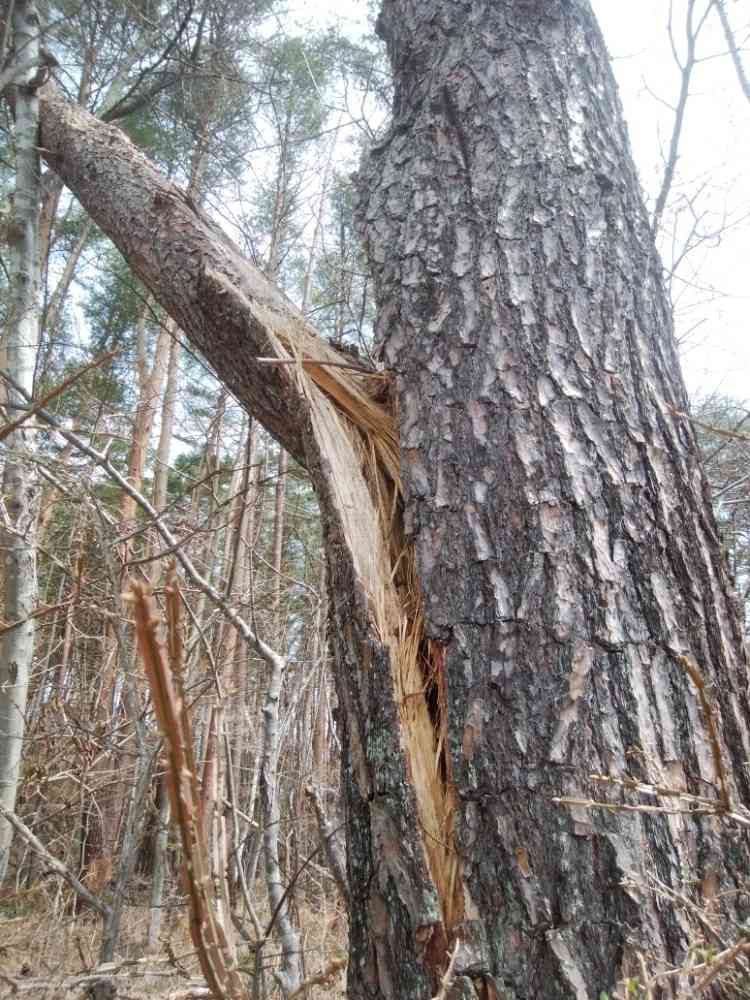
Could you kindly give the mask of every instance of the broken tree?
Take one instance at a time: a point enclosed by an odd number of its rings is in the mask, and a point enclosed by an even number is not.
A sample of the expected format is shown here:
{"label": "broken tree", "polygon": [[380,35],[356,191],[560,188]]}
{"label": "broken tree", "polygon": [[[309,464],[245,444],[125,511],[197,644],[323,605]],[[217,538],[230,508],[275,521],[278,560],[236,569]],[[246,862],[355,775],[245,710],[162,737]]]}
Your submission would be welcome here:
{"label": "broken tree", "polygon": [[328,559],[338,694],[342,709],[350,910],[349,995],[354,998],[430,998],[455,948],[453,996],[585,999],[614,991],[623,978],[680,963],[690,938],[687,912],[657,900],[656,892],[684,894],[742,919],[747,852],[730,827],[680,815],[612,814],[561,808],[554,797],[596,795],[590,775],[633,776],[712,796],[718,780],[705,711],[684,663],[696,664],[715,694],[727,797],[747,802],[748,712],[741,636],[685,405],[668,307],[605,49],[587,0],[502,0],[463,6],[445,0],[385,0],[379,23],[396,75],[393,126],[363,167],[361,208],[379,299],[378,335],[389,376],[354,373],[216,227],[118,132],[69,105],[50,86],[40,91],[43,154],[236,396],[308,470],[319,495]]}

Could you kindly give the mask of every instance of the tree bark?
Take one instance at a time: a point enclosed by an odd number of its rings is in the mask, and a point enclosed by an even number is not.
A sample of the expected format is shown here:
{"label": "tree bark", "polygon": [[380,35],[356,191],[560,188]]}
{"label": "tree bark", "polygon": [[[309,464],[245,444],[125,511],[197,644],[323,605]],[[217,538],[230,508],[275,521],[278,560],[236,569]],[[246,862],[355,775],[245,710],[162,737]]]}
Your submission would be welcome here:
{"label": "tree bark", "polygon": [[[394,124],[362,173],[363,211],[380,304],[378,330],[398,398],[401,468],[381,382],[327,366],[346,359],[327,346],[217,229],[119,133],[43,91],[41,146],[80,200],[235,394],[309,472],[319,496],[326,549],[346,788],[350,929],[349,996],[358,1000],[433,997],[456,944],[452,997],[582,999],[609,993],[651,961],[661,968],[681,961],[689,941],[688,911],[656,900],[650,887],[700,900],[720,887],[725,914],[744,920],[747,849],[727,825],[680,816],[570,811],[551,801],[557,795],[595,795],[591,773],[654,779],[711,796],[717,784],[708,723],[680,657],[695,661],[714,691],[730,797],[747,802],[748,716],[741,637],[685,406],[665,295],[604,47],[586,0],[500,0],[467,8],[443,0],[387,0],[379,22],[396,73]],[[676,976],[663,985],[667,996],[680,988]]]}
{"label": "tree bark", "polygon": [[[717,778],[698,693],[679,661],[692,659],[715,688],[724,751],[741,801],[747,802],[748,709],[742,641],[690,425],[664,289],[606,51],[587,1],[459,3],[385,0],[378,23],[395,75],[394,117],[389,134],[372,152],[360,178],[361,212],[377,289],[379,344],[397,383],[406,532],[414,541],[425,608],[425,637],[443,647],[448,751],[446,769],[456,787],[455,840],[464,906],[455,974],[474,983],[465,996],[596,998],[630,975],[640,979],[639,952],[651,968],[679,965],[690,939],[686,915],[648,891],[654,880],[697,901],[720,879],[728,913],[741,919],[747,857],[729,830],[677,816],[633,816],[562,810],[553,796],[602,797],[590,776],[625,774],[714,796]],[[364,878],[381,860],[366,839],[352,851],[352,888],[363,906],[374,898]],[[398,987],[356,971],[352,996],[398,996]],[[377,951],[377,930],[354,921],[353,955]],[[410,936],[389,914],[383,928],[393,942]],[[411,995],[430,996],[422,981]]]}
{"label": "tree bark", "polygon": [[168,873],[168,849],[170,814],[171,814],[166,777],[162,775],[157,780],[158,809],[157,830],[154,847],[154,856],[149,906],[149,919],[147,935],[147,947],[149,951],[156,951],[159,946],[159,935],[161,927],[165,885]]}
{"label": "tree bark", "polygon": [[281,448],[278,457],[274,501],[274,516],[272,550],[272,634],[275,648],[285,649],[287,624],[282,615],[282,572],[285,535],[286,494],[289,454]]}
{"label": "tree bark", "polygon": [[153,506],[161,512],[167,501],[169,469],[169,458],[173,435],[180,360],[180,343],[174,321],[168,320],[167,325],[170,337],[170,344],[165,387],[162,403],[159,438],[155,457],[153,499]]}
{"label": "tree bark", "polygon": [[[36,532],[40,487],[34,460],[35,432],[23,425],[8,435],[2,481],[5,520],[0,533],[3,575],[3,634],[0,643],[0,805],[10,813],[15,807],[26,718],[26,706],[34,652],[35,628],[31,616],[37,602]],[[33,66],[16,88],[15,107],[16,176],[13,212],[9,234],[10,251],[9,314],[2,345],[4,367],[23,390],[32,394],[39,337],[39,266],[38,243],[40,178],[37,142],[39,115],[37,95],[27,84],[36,71]],[[15,50],[33,64],[39,57],[39,19],[34,3],[18,1],[13,8],[12,19]],[[13,830],[7,819],[0,817],[0,885],[6,876]],[[9,388],[6,401],[14,404],[27,405]]]}
{"label": "tree bark", "polygon": [[[149,367],[146,344],[146,324],[150,304],[147,300],[143,303],[137,326],[136,368],[138,392],[128,459],[128,479],[137,490],[141,490],[146,464],[147,454],[157,408],[160,399],[168,368],[172,332],[166,323],[160,326],[152,361]],[[123,495],[120,506],[120,518],[126,531],[135,531],[136,503],[131,497]],[[123,557],[126,562],[135,544],[130,538],[124,549]]]}

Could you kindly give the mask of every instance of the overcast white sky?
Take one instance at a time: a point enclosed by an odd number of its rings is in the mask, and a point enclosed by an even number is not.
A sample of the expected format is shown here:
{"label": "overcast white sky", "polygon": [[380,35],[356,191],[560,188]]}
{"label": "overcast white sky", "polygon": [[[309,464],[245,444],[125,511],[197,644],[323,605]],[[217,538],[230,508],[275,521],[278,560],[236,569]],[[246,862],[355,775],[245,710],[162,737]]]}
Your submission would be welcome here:
{"label": "overcast white sky", "polygon": [[[750,219],[725,231],[717,246],[695,253],[694,264],[701,291],[684,288],[678,302],[676,318],[678,333],[700,323],[682,353],[684,375],[692,395],[704,395],[717,391],[750,401]],[[750,105],[741,92],[719,27],[711,18],[699,40],[699,53],[709,58],[696,68],[688,107],[679,166],[681,189],[692,194],[703,184],[707,185],[698,206],[712,213],[709,226],[718,224],[725,211],[730,219],[741,220],[750,210]],[[673,115],[659,100],[674,105],[681,78],[672,57],[667,30],[668,0],[592,0],[613,60],[636,158],[647,195],[657,191],[663,166],[662,149],[668,145]],[[747,34],[750,18],[750,5],[742,1],[727,4],[740,37]],[[675,0],[675,41],[684,49],[684,0]],[[745,66],[750,71],[750,49],[745,53]]]}

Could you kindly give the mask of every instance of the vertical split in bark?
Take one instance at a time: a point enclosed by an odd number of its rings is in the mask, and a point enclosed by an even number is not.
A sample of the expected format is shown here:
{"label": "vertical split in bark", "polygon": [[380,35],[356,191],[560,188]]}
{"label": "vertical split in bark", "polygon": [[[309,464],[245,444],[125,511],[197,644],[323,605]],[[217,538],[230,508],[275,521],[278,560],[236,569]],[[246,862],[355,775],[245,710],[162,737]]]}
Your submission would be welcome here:
{"label": "vertical split in bark", "polygon": [[392,668],[393,680],[408,778],[413,788],[418,812],[420,838],[439,903],[442,919],[427,932],[423,931],[427,960],[437,982],[446,965],[449,948],[463,916],[463,905],[460,883],[460,865],[453,834],[453,824],[456,801],[448,743],[448,713],[445,647],[438,641],[425,637],[423,611],[413,547],[408,545],[393,568],[401,605],[400,633]]}
{"label": "vertical split in bark", "polygon": [[[354,997],[379,988],[383,997],[431,997],[448,965],[450,951],[464,917],[462,880],[454,835],[455,792],[448,741],[448,713],[445,650],[441,642],[425,637],[423,611],[413,546],[403,541],[399,477],[393,475],[393,465],[375,456],[387,454],[389,437],[384,428],[378,443],[364,429],[356,461],[364,474],[359,488],[350,467],[334,466],[324,486],[318,480],[324,516],[334,509],[342,528],[327,527],[328,535],[344,530],[346,558],[336,559],[337,548],[329,549],[329,571],[337,686],[345,717],[344,746],[344,775],[349,803],[349,867],[352,946],[349,989]],[[340,492],[332,506],[325,503],[331,481]],[[361,615],[372,622],[370,635],[359,633]],[[317,440],[327,438],[321,422]]]}

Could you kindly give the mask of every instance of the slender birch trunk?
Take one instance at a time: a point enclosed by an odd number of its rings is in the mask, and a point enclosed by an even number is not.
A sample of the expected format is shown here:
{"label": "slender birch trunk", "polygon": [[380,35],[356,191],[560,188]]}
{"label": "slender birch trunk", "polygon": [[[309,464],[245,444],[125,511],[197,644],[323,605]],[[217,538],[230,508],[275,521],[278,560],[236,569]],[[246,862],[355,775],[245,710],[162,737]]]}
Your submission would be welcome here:
{"label": "slender birch trunk", "polygon": [[167,872],[167,850],[168,846],[170,817],[171,812],[165,775],[160,775],[158,785],[157,831],[154,846],[154,855],[149,906],[149,922],[147,934],[147,946],[150,951],[156,950],[158,946],[164,906],[164,894]]}
{"label": "slender birch trunk", "polygon": [[177,328],[170,318],[166,324],[170,335],[169,356],[167,365],[166,382],[163,397],[159,436],[155,458],[153,504],[157,511],[162,511],[166,503],[168,491],[169,461],[173,435],[180,361],[180,345]]}
{"label": "slender birch trunk", "polygon": [[312,756],[314,780],[318,782],[326,782],[328,765],[328,645],[326,636],[327,604],[326,560],[322,558],[321,563],[318,588],[319,592],[319,601],[314,624],[314,635],[312,661],[318,673],[318,677],[311,696],[313,700],[311,716],[312,736]]}
{"label": "slender birch trunk", "polygon": [[285,624],[282,612],[282,578],[283,552],[285,535],[286,485],[289,457],[287,452],[281,447],[278,457],[275,490],[272,548],[272,633],[274,645],[278,648],[282,648],[284,641]]}
{"label": "slender birch trunk", "polygon": [[[136,364],[138,389],[131,444],[128,459],[128,480],[137,490],[141,490],[149,442],[157,406],[166,372],[169,349],[169,333],[164,325],[160,329],[152,361],[149,365],[146,338],[147,303],[143,305],[137,329]],[[99,803],[101,822],[101,858],[96,861],[111,871],[117,854],[121,823],[127,812],[123,805],[128,802],[128,808],[133,808],[132,797],[128,798],[127,781],[123,779],[118,748],[113,746],[110,753],[101,756],[99,767],[113,776],[106,785],[103,801]],[[114,730],[118,715],[114,694],[120,678],[124,678],[125,689],[132,684],[134,652],[130,630],[115,622],[108,636],[110,648],[107,660],[111,665],[103,681],[100,711],[102,717],[114,709],[109,722]],[[121,595],[124,584],[123,570],[133,553],[136,542],[136,504],[130,496],[123,494],[120,501],[120,522],[123,533],[127,536],[123,545],[120,565],[110,567],[110,581],[116,606],[121,607]],[[115,940],[120,925],[114,924]],[[131,720],[136,716],[129,712]]]}
{"label": "slender birch trunk", "polygon": [[260,778],[260,797],[262,806],[263,838],[266,878],[270,909],[275,916],[276,931],[281,945],[282,961],[278,976],[281,987],[286,995],[294,991],[303,979],[302,956],[300,936],[291,918],[280,866],[279,845],[281,818],[278,771],[280,747],[279,724],[279,712],[285,662],[273,667],[266,679],[266,691],[263,709],[263,748]]}
{"label": "slender birch trunk", "polygon": [[[280,657],[270,665],[265,678],[265,692],[262,711],[263,721],[263,739],[259,780],[262,832],[266,882],[271,912],[275,914],[276,932],[281,945],[282,961],[278,979],[285,994],[294,991],[305,976],[300,934],[294,924],[284,886],[279,854],[281,831],[280,779],[279,766],[281,747],[280,722],[281,695],[288,665],[287,657]],[[285,624],[282,613],[281,579],[285,531],[286,485],[289,455],[282,445],[278,455],[275,491],[271,563],[272,570],[271,629],[272,642],[277,650],[285,647]],[[288,115],[279,134],[280,143],[270,241],[266,271],[274,279],[278,279],[289,218],[288,196],[290,179],[288,167],[289,123]]]}
{"label": "slender birch trunk", "polygon": [[[180,345],[176,324],[169,318],[166,323],[170,339],[165,385],[162,403],[159,437],[155,457],[153,505],[158,512],[162,511],[166,504],[168,488],[169,462],[175,416],[180,353]],[[149,924],[147,934],[147,946],[151,951],[157,948],[162,921],[168,865],[168,845],[171,814],[170,799],[167,791],[166,776],[159,777],[158,794],[158,825],[154,848],[154,856],[150,897]],[[157,560],[151,567],[150,576],[152,584],[159,578],[160,568]]]}
{"label": "slender birch trunk", "polygon": [[69,290],[74,278],[77,265],[89,239],[93,226],[92,220],[86,218],[82,224],[80,233],[66,260],[63,271],[46,306],[42,323],[51,336],[54,333]]}
{"label": "slender birch trunk", "polygon": [[[139,492],[142,486],[150,437],[169,362],[171,340],[168,325],[164,324],[160,326],[154,351],[153,359],[149,365],[147,352],[146,322],[149,304],[145,304],[138,323],[136,357],[136,369],[138,380],[138,392],[128,464],[128,479]],[[120,506],[120,520],[126,524],[134,522],[136,507],[133,498],[124,493]],[[131,539],[128,548],[132,546]]]}
{"label": "slender birch trunk", "polygon": [[[24,425],[7,437],[2,489],[6,514],[0,538],[3,549],[4,598],[3,619],[6,625],[19,623],[0,638],[0,804],[13,811],[19,778],[25,726],[28,689],[34,651],[35,629],[30,616],[37,602],[36,531],[40,486],[34,462],[35,434]],[[32,393],[39,338],[39,269],[38,236],[40,189],[40,166],[38,152],[39,103],[35,90],[23,85],[35,75],[33,68],[16,88],[15,111],[16,181],[10,239],[10,308],[3,346],[6,370],[26,392]],[[15,50],[21,60],[39,60],[40,25],[35,3],[16,0],[12,18]],[[5,819],[0,819],[0,884],[6,876],[13,829]],[[9,389],[6,402],[23,405],[19,397]]]}

